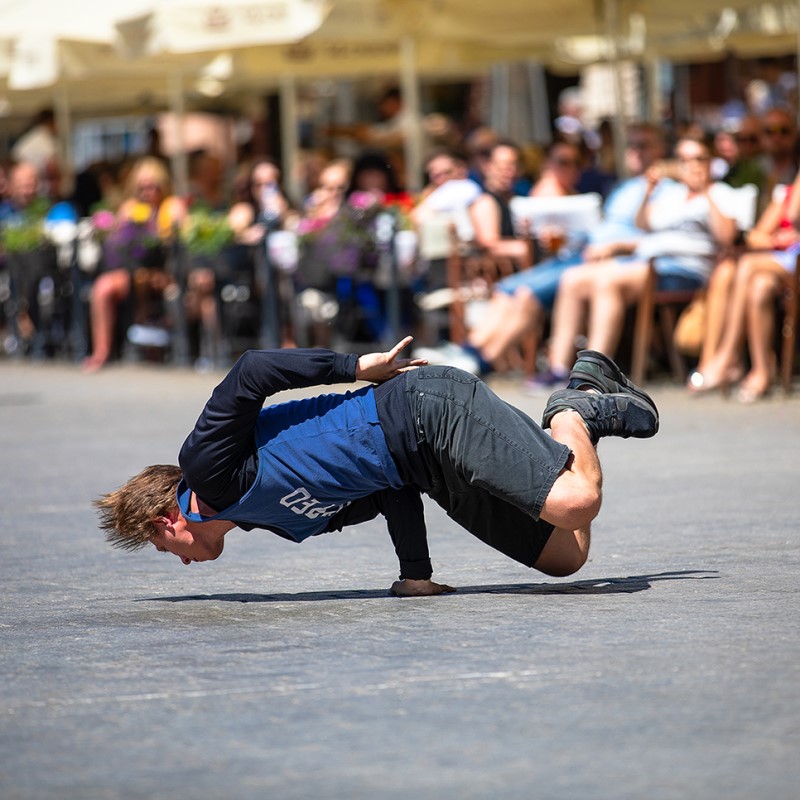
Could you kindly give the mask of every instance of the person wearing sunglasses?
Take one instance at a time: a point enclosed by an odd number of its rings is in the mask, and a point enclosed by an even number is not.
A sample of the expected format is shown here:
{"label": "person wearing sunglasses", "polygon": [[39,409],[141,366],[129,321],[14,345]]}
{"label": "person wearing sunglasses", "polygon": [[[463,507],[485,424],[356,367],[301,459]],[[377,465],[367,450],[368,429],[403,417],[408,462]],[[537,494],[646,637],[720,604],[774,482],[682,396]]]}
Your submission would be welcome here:
{"label": "person wearing sunglasses", "polygon": [[134,322],[148,322],[149,300],[162,294],[173,279],[166,271],[166,250],[164,246],[174,235],[187,213],[185,202],[172,194],[172,182],[168,169],[161,160],[147,155],[134,163],[126,183],[126,198],[116,215],[116,223],[105,243],[101,271],[93,284],[90,299],[92,351],[83,363],[83,370],[90,373],[101,369],[112,356],[118,310],[133,291],[135,297]]}
{"label": "person wearing sunglasses", "polygon": [[771,194],[773,188],[778,185],[787,185],[792,183],[797,172],[798,165],[796,151],[797,140],[796,135],[796,128],[792,114],[782,108],[773,108],[766,112],[763,117],[762,137],[763,155],[764,163],[768,178],[767,192]]}
{"label": "person wearing sunglasses", "polygon": [[[776,360],[774,350],[776,300],[788,286],[795,269],[800,247],[800,172],[781,198],[778,194],[753,228],[744,235],[747,252],[737,259],[727,259],[717,266],[708,293],[708,312],[703,349],[697,368],[689,378],[687,389],[694,395],[727,388],[738,381],[737,397],[741,403],[752,403],[768,395],[776,378]],[[745,344],[748,350],[750,369],[745,375],[743,368]]]}
{"label": "person wearing sunglasses", "polygon": [[654,259],[660,289],[698,289],[705,284],[716,261],[719,248],[732,244],[737,233],[735,217],[736,197],[732,188],[712,181],[710,174],[710,150],[704,141],[684,137],[677,144],[675,150],[678,182],[654,198],[654,193],[665,176],[665,168],[660,164],[653,165],[646,173],[647,188],[636,218],[636,226],[647,233],[637,244],[631,261],[611,258],[567,270],[562,277],[554,309],[549,357],[551,370],[555,375],[568,372],[574,357],[575,341],[588,321],[588,347],[614,356],[622,331],[627,307],[637,301],[645,287],[650,259]]}
{"label": "person wearing sunglasses", "polygon": [[768,180],[762,150],[762,127],[760,119],[754,115],[748,115],[741,119],[732,135],[734,154],[728,169],[719,179],[736,189],[749,184],[755,185],[759,192],[758,209],[763,210],[769,202],[767,195],[767,186]]}

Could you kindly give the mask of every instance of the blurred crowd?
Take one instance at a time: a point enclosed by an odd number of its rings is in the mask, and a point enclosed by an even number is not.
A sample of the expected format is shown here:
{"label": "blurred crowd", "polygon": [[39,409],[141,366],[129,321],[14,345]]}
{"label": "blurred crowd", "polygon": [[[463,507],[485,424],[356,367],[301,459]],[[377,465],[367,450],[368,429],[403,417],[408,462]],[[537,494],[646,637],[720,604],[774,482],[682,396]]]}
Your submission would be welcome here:
{"label": "blurred crowd", "polygon": [[[169,163],[156,149],[120,163],[96,163],[79,175],[69,197],[61,197],[51,118],[43,116],[0,171],[0,329],[5,357],[70,358],[91,373],[118,359],[141,358],[190,363],[201,369],[223,367],[249,346],[325,346],[366,350],[411,331],[420,356],[476,372],[519,372],[527,391],[546,391],[564,385],[577,348],[584,346],[613,355],[625,348],[630,309],[644,291],[653,264],[659,289],[694,292],[695,301],[679,325],[683,352],[696,362],[686,390],[701,393],[737,385],[739,399],[748,403],[767,395],[776,380],[776,302],[789,287],[800,245],[797,132],[793,113],[780,107],[730,120],[716,132],[691,123],[668,129],[640,122],[626,131],[624,164],[617,164],[611,125],[587,128],[575,103],[564,105],[546,149],[508,141],[486,127],[434,137],[425,161],[424,189],[408,193],[401,158],[408,123],[398,93],[386,95],[382,123],[330,132],[357,142],[361,153],[351,159],[324,152],[305,153],[302,162],[303,198],[288,198],[278,165],[270,158],[245,157],[232,166],[208,150],[190,153],[188,194],[176,196]],[[474,257],[504,265],[495,278],[453,268]],[[465,331],[454,332],[448,309],[457,299],[470,305]],[[520,346],[533,338],[534,359],[519,360]]]}

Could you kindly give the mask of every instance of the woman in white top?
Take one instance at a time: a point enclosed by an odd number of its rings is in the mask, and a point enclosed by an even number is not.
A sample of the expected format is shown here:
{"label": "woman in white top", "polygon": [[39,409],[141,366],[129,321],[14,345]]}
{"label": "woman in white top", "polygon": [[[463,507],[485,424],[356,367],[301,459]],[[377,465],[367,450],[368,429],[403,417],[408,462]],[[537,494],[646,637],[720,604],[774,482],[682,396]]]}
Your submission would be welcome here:
{"label": "woman in white top", "polygon": [[554,311],[550,356],[551,369],[554,374],[568,371],[574,358],[574,342],[588,316],[588,348],[611,355],[615,352],[623,326],[627,306],[636,302],[646,285],[649,259],[654,258],[660,289],[700,288],[706,283],[720,247],[732,244],[737,231],[736,220],[725,211],[733,199],[730,187],[713,183],[710,174],[710,151],[704,142],[684,137],[675,147],[679,182],[651,201],[652,193],[665,174],[662,166],[651,167],[646,174],[648,186],[636,219],[636,226],[648,232],[638,243],[632,262],[613,258],[570,269],[562,277]]}

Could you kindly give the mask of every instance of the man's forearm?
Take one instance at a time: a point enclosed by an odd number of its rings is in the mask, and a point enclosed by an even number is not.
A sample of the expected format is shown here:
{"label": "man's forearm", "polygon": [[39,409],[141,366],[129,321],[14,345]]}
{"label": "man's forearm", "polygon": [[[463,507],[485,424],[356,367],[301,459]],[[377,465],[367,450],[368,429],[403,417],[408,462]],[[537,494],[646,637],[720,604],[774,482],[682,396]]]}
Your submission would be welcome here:
{"label": "man's forearm", "polygon": [[398,489],[387,489],[379,491],[357,500],[347,506],[333,518],[327,530],[334,531],[373,519],[380,513],[386,518],[388,530],[399,562],[401,578],[417,580],[429,579],[432,574],[432,567],[430,562],[423,506],[419,491],[410,485]]}

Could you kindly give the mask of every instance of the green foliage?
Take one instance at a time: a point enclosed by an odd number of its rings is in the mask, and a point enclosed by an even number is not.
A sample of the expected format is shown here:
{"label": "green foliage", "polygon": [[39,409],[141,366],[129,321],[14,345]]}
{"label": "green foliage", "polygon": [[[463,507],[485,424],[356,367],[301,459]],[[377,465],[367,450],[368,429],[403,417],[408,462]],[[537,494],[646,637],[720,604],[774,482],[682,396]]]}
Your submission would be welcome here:
{"label": "green foliage", "polygon": [[21,213],[19,219],[11,220],[4,225],[0,234],[0,242],[4,251],[8,253],[28,253],[36,251],[48,243],[45,231],[44,223],[48,208],[47,202],[41,198],[34,201],[25,211]]}
{"label": "green foliage", "polygon": [[228,245],[233,241],[234,235],[225,215],[204,210],[195,210],[190,213],[181,230],[181,239],[190,255],[216,256]]}

